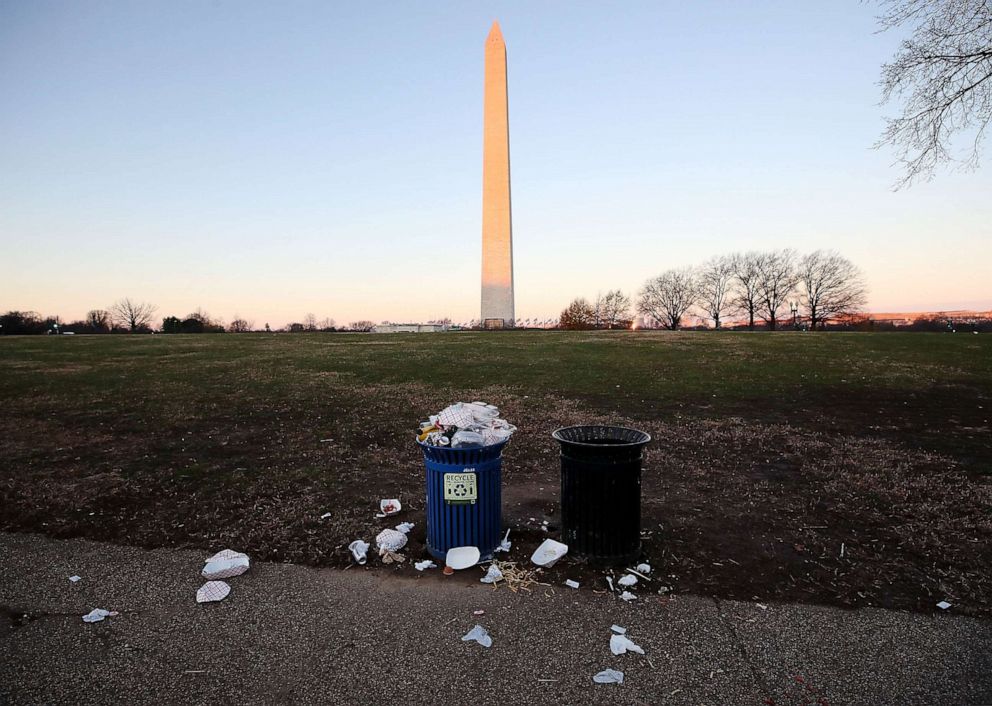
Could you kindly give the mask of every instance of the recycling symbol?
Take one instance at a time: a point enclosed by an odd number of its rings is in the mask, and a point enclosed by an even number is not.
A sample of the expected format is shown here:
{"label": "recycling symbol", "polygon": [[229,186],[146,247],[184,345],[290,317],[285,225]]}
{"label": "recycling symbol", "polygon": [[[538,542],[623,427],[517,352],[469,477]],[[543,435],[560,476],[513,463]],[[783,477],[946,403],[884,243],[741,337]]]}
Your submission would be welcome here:
{"label": "recycling symbol", "polygon": [[463,483],[458,483],[453,486],[451,490],[451,494],[457,497],[463,498],[468,496],[469,492],[467,486]]}

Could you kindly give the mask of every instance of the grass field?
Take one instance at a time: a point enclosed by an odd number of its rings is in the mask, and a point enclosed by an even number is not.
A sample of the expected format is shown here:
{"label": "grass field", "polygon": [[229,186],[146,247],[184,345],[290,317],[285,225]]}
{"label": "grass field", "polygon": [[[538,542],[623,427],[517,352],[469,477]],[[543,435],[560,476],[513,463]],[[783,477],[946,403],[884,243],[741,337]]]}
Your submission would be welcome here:
{"label": "grass field", "polygon": [[[94,538],[145,546],[235,547],[259,558],[345,566],[347,543],[360,536],[370,540],[385,523],[372,517],[380,497],[402,497],[405,520],[417,522],[408,554],[419,559],[424,541],[422,463],[412,437],[418,422],[454,400],[485,399],[521,428],[506,451],[504,521],[514,529],[516,559],[542,539],[541,521],[558,528],[558,460],[549,432],[561,425],[597,421],[634,425],[652,434],[643,480],[644,555],[676,592],[927,610],[944,598],[966,613],[992,614],[992,522],[989,511],[992,488],[992,336],[959,334],[575,333],[506,332],[497,334],[101,336],[0,338],[0,529]],[[573,564],[553,571],[594,578],[599,573]]]}

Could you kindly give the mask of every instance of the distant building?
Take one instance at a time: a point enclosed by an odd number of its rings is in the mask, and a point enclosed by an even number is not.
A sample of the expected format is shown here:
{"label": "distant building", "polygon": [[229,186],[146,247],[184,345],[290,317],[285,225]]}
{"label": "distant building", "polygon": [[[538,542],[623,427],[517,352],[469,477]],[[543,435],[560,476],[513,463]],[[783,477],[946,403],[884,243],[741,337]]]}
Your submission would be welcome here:
{"label": "distant building", "polygon": [[433,332],[440,332],[448,330],[449,326],[445,324],[429,324],[407,323],[391,323],[386,322],[377,325],[372,329],[373,333],[410,333]]}

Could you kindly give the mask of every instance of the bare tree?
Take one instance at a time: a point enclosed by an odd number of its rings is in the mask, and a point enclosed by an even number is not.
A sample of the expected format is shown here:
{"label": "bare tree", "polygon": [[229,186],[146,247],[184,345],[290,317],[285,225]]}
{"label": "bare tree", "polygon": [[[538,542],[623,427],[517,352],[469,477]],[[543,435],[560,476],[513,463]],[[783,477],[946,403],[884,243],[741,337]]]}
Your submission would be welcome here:
{"label": "bare tree", "polygon": [[861,272],[851,261],[832,251],[819,250],[804,256],[800,261],[798,269],[802,299],[810,318],[810,328],[815,331],[818,324],[822,327],[830,319],[839,315],[854,314],[866,304],[866,288]]}
{"label": "bare tree", "polygon": [[985,130],[992,118],[992,2],[984,0],[883,0],[879,23],[883,31],[903,27],[911,28],[911,37],[903,42],[893,59],[881,68],[882,103],[897,99],[901,104],[901,115],[887,119],[887,126],[877,146],[890,145],[895,148],[898,162],[904,166],[904,173],[897,183],[897,188],[908,185],[918,178],[931,179],[938,164],[957,161],[950,151],[951,138],[957,133],[964,133],[971,139],[970,153],[963,161],[965,168],[977,166]]}
{"label": "bare tree", "polygon": [[110,330],[112,323],[110,313],[105,310],[100,309],[89,311],[86,316],[85,323],[88,328],[95,332],[106,332]]}
{"label": "bare tree", "polygon": [[561,313],[559,319],[559,327],[563,329],[574,330],[587,330],[594,328],[596,317],[596,312],[594,307],[584,298],[575,298]]}
{"label": "bare tree", "polygon": [[349,330],[357,332],[369,332],[373,330],[375,326],[374,322],[367,320],[362,320],[358,321],[352,322],[349,325]]}
{"label": "bare tree", "polygon": [[674,330],[678,329],[684,316],[693,305],[697,297],[698,287],[694,270],[689,268],[667,270],[661,275],[646,282],[640,294],[637,306],[638,312],[658,322],[667,329]]}
{"label": "bare tree", "polygon": [[795,251],[788,249],[760,253],[757,264],[759,274],[758,287],[759,298],[758,314],[767,324],[770,330],[777,330],[778,313],[788,297],[794,290],[798,282],[796,263],[797,257]]}
{"label": "bare tree", "polygon": [[722,317],[732,306],[732,298],[735,279],[733,262],[731,258],[726,256],[718,256],[710,259],[700,267],[697,273],[699,305],[713,321],[715,329],[720,329]]}
{"label": "bare tree", "polygon": [[618,289],[609,291],[604,295],[598,296],[594,307],[595,326],[612,329],[617,327],[626,325],[630,320],[631,298]]}
{"label": "bare tree", "polygon": [[312,313],[307,313],[304,318],[303,323],[304,329],[307,331],[316,331],[318,327],[317,322],[316,316]]}
{"label": "bare tree", "polygon": [[336,323],[334,319],[329,317],[324,317],[318,324],[319,329],[326,332],[333,331]]}
{"label": "bare tree", "polygon": [[142,329],[149,328],[154,314],[157,308],[151,304],[133,301],[127,297],[114,303],[109,309],[110,315],[115,324],[122,326],[132,332]]}
{"label": "bare tree", "polygon": [[254,328],[254,322],[252,321],[241,318],[236,314],[228,326],[228,330],[233,333],[242,333],[251,332]]}
{"label": "bare tree", "polygon": [[755,318],[759,307],[761,273],[759,267],[760,253],[753,251],[738,253],[730,256],[731,266],[734,278],[734,292],[731,303],[748,317],[748,328],[753,331],[755,327]]}

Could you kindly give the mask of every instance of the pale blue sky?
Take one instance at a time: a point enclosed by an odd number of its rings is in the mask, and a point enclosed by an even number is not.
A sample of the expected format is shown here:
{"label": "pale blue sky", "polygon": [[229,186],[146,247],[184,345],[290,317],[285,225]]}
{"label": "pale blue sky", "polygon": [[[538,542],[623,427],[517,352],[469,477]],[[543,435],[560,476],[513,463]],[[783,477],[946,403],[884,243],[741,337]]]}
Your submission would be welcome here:
{"label": "pale blue sky", "polygon": [[574,296],[620,287],[633,293],[650,275],[733,250],[789,246],[802,250],[836,248],[864,267],[874,311],[992,307],[992,171],[940,174],[936,181],[893,194],[892,152],[871,150],[883,126],[876,81],[900,36],[874,33],[874,5],[856,2],[435,3],[219,2],[55,2],[0,0],[0,233],[3,249],[0,309],[32,309],[74,318],[123,296],[152,301],[163,315],[202,309],[228,320],[236,313],[276,327],[310,312],[339,320],[423,320],[445,315],[461,321],[479,316],[483,44],[493,18],[501,21],[508,53],[517,316],[552,317]]}

